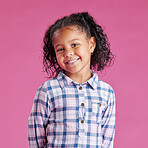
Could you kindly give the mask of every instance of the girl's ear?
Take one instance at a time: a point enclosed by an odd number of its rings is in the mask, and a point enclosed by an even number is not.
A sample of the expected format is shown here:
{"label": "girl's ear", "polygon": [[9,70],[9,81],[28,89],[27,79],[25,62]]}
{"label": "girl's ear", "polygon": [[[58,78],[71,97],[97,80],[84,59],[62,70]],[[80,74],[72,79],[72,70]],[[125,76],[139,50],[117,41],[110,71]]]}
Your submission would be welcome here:
{"label": "girl's ear", "polygon": [[96,46],[96,42],[95,37],[91,37],[89,40],[89,43],[90,47],[89,45],[91,53],[93,53]]}

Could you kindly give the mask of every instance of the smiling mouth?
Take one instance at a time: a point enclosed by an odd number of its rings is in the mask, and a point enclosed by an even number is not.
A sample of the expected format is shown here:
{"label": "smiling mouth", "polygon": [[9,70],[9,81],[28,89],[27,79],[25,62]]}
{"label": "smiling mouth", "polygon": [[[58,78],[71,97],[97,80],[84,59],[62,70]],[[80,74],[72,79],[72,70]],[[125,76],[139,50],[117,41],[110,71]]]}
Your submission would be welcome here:
{"label": "smiling mouth", "polygon": [[79,58],[66,62],[66,64],[71,64],[79,60],[81,58]]}

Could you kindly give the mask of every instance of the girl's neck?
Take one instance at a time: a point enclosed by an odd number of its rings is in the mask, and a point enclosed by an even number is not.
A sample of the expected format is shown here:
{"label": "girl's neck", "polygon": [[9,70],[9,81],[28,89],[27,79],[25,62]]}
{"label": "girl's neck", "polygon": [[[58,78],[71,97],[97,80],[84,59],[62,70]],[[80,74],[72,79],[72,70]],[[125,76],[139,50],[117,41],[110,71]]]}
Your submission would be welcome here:
{"label": "girl's neck", "polygon": [[70,73],[65,72],[66,75],[76,82],[80,84],[85,82],[91,78],[92,76],[91,72],[90,71],[85,74],[83,72],[82,74],[80,73],[68,74]]}

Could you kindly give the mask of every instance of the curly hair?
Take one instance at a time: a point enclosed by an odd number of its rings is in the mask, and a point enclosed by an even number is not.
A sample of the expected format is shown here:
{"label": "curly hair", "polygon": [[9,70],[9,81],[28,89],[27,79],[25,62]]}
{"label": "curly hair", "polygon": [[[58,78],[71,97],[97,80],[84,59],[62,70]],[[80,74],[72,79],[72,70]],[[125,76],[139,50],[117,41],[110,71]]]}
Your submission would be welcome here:
{"label": "curly hair", "polygon": [[53,36],[55,32],[56,31],[66,26],[77,26],[81,31],[85,31],[86,35],[89,37],[95,37],[96,45],[96,47],[92,55],[91,56],[91,62],[90,66],[92,70],[93,69],[99,71],[103,70],[104,68],[110,66],[114,60],[115,57],[110,50],[110,44],[109,44],[107,36],[103,31],[102,27],[96,23],[92,16],[87,12],[83,12],[79,13],[74,13],[68,16],[64,16],[63,18],[59,19],[52,25],[48,28],[45,34],[45,36],[43,40],[44,44],[43,49],[43,63],[44,71],[49,75],[49,79],[50,77],[54,77],[61,69],[57,61],[55,51],[53,45]]}

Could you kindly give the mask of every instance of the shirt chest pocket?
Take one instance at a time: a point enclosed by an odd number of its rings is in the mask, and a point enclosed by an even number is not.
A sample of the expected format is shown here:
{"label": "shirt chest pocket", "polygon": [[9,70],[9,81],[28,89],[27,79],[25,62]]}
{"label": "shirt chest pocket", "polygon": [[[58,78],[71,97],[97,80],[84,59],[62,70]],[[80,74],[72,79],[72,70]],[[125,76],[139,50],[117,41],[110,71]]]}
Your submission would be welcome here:
{"label": "shirt chest pocket", "polygon": [[93,101],[92,106],[92,120],[96,122],[97,124],[101,124],[102,122],[102,107],[103,109],[102,103],[94,103]]}

